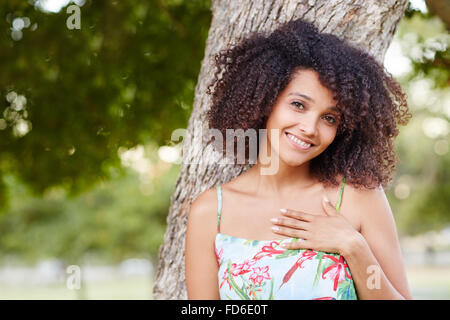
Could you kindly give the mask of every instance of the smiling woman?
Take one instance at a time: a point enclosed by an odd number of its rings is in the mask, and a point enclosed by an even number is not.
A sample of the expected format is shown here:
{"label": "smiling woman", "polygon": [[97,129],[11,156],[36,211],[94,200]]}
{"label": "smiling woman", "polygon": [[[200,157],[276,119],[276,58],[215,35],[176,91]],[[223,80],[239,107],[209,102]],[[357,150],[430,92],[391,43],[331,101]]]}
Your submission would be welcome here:
{"label": "smiling woman", "polygon": [[[299,19],[284,24],[270,34],[255,33],[235,46],[219,53],[215,59],[218,70],[207,91],[212,95],[212,106],[208,113],[209,126],[225,134],[227,129],[266,129],[268,134],[258,138],[258,162],[235,179],[201,193],[191,205],[186,232],[186,285],[189,299],[411,299],[391,209],[382,188],[391,181],[396,161],[393,142],[398,133],[398,125],[407,123],[409,116],[405,95],[398,84],[374,58],[333,35],[319,32],[312,23]],[[262,169],[276,162],[276,172],[264,174]],[[377,278],[377,291],[368,285],[371,276]],[[246,141],[246,156],[251,142]],[[267,161],[262,161],[261,155],[267,155]],[[219,71],[225,71],[219,79]]]}
{"label": "smiling woman", "polygon": [[[288,85],[280,94],[266,123],[266,129],[270,132],[274,129],[279,129],[282,136],[280,136],[280,143],[275,143],[269,142],[272,147],[268,149],[279,155],[280,162],[288,163],[292,166],[298,166],[315,158],[329,147],[335,138],[337,130],[340,113],[339,109],[335,107],[337,103],[333,98],[332,92],[321,84],[317,72],[306,69],[297,69]],[[268,135],[269,140],[274,136]],[[299,153],[298,151],[308,151]],[[287,151],[282,152],[283,149]]]}

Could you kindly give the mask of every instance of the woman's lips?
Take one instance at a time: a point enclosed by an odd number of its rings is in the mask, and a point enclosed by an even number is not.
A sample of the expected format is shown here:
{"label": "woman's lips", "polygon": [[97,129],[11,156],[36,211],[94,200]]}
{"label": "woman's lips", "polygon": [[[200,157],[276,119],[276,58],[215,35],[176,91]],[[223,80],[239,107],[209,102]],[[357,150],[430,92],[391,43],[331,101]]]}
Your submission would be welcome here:
{"label": "woman's lips", "polygon": [[306,147],[306,146],[301,145],[294,141],[288,136],[289,134],[287,131],[285,134],[286,137],[289,141],[296,149],[304,151],[306,150],[306,151],[310,149],[315,145],[311,144],[310,145]]}

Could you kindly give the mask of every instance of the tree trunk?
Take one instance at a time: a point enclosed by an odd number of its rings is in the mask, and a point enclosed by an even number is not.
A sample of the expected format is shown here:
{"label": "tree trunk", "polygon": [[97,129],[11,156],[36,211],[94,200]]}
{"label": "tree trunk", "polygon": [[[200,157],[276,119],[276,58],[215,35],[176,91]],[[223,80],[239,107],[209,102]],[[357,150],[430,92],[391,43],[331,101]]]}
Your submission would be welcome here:
{"label": "tree trunk", "polygon": [[427,9],[428,9],[430,13],[437,15],[443,22],[445,25],[447,30],[450,31],[450,1],[446,0],[442,1],[443,0],[426,0]]}
{"label": "tree trunk", "polygon": [[188,126],[183,148],[183,163],[171,200],[164,242],[159,251],[159,263],[153,291],[153,299],[186,299],[184,268],[184,255],[186,222],[190,204],[197,195],[210,188],[229,181],[251,166],[247,166],[218,163],[222,160],[221,155],[213,151],[211,144],[204,143],[207,126],[204,116],[210,105],[209,97],[205,92],[206,86],[212,79],[212,63],[214,54],[225,47],[243,38],[248,32],[275,29],[280,23],[301,17],[314,23],[320,31],[329,32],[347,40],[351,43],[369,53],[382,63],[384,59],[384,55],[408,4],[408,0],[384,0],[380,1],[344,0],[327,1],[323,0],[255,0],[251,1],[231,0],[211,0],[212,19],[195,94],[193,111]]}

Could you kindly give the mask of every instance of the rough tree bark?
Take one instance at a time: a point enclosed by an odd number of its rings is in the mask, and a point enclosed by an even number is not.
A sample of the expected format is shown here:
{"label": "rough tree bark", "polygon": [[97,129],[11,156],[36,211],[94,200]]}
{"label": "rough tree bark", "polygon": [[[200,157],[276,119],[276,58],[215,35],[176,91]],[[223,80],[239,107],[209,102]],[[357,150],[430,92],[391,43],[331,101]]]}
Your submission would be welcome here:
{"label": "rough tree bark", "polygon": [[225,183],[249,168],[248,166],[224,164],[220,163],[222,158],[205,140],[206,127],[205,114],[210,105],[209,96],[205,93],[206,87],[212,78],[212,63],[214,54],[230,44],[238,41],[248,33],[257,30],[272,30],[282,22],[301,17],[314,23],[321,31],[333,33],[371,54],[381,63],[384,59],[384,55],[408,4],[408,0],[388,0],[374,1],[352,0],[300,0],[212,0],[212,20],[195,92],[194,106],[187,130],[188,135],[184,140],[182,167],[171,200],[164,242],[159,251],[159,263],[153,291],[153,299],[187,299],[184,272],[184,255],[186,222],[190,204],[198,194],[220,183]]}

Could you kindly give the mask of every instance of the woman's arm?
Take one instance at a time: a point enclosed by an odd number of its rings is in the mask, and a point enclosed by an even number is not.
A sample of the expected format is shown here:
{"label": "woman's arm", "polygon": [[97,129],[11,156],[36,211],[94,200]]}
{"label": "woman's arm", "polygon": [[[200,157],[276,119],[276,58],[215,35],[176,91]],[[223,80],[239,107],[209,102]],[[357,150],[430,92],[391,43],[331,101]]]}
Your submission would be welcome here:
{"label": "woman's arm", "polygon": [[374,190],[364,191],[347,190],[346,199],[348,204],[353,204],[353,210],[358,210],[361,217],[361,231],[360,236],[356,236],[347,248],[343,250],[343,255],[349,266],[356,288],[359,299],[412,299],[407,279],[401,251],[399,243],[394,219],[384,191],[381,187]]}
{"label": "woman's arm", "polygon": [[187,223],[185,254],[185,274],[188,299],[220,299],[218,288],[218,267],[214,247],[216,233],[217,213],[217,198],[215,194],[215,189],[209,189],[198,196],[191,205]]}

